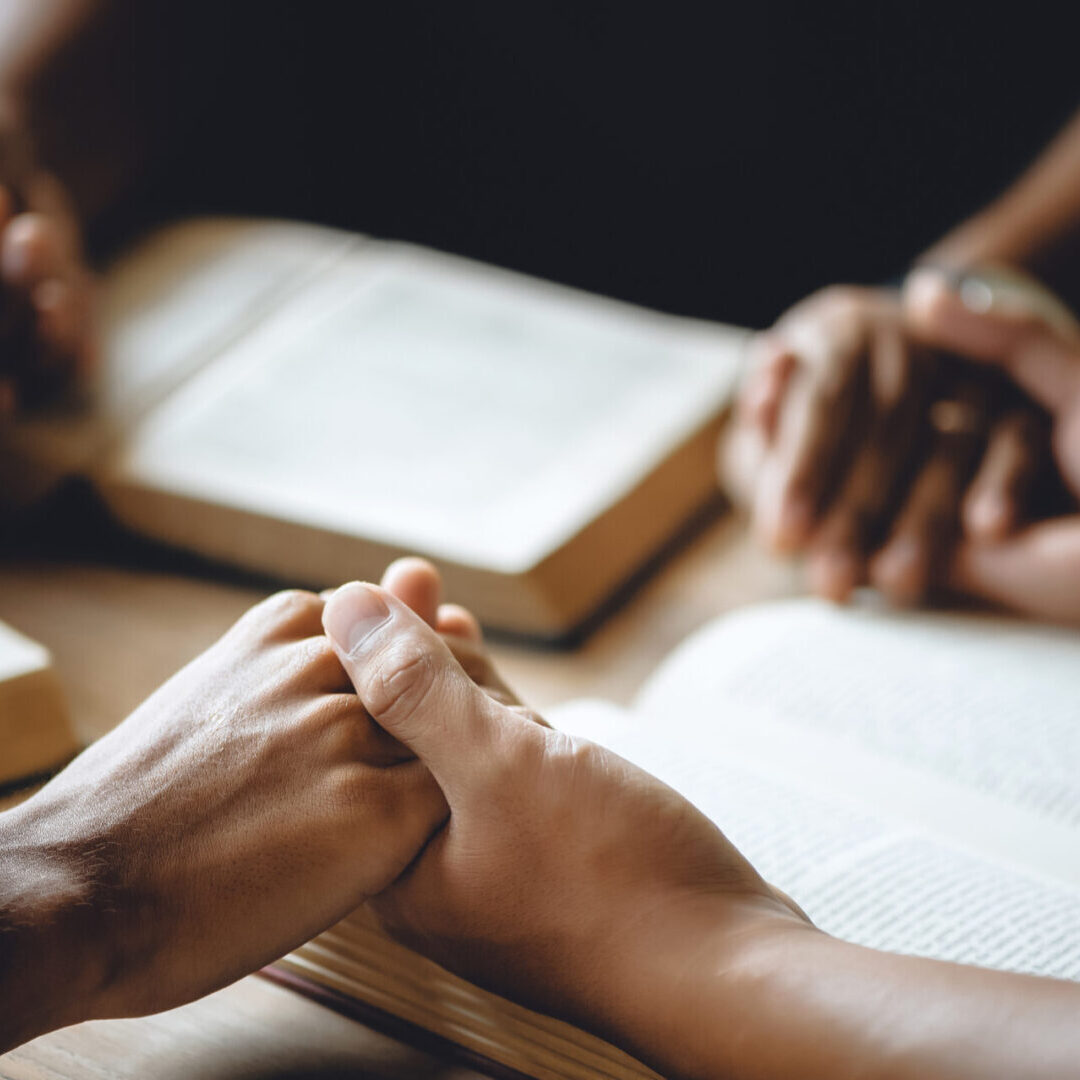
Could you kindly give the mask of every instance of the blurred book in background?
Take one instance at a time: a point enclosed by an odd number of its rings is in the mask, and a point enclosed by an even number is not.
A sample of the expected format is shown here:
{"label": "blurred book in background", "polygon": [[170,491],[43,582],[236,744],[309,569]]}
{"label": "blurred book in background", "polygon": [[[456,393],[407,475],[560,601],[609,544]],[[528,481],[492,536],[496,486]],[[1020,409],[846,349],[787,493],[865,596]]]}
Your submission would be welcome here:
{"label": "blurred book in background", "polygon": [[66,702],[49,653],[44,647],[19,633],[0,621],[0,796],[11,786],[26,779],[41,776],[62,765],[81,749],[70,726]]}
{"label": "blurred book in background", "polygon": [[118,520],[140,534],[284,581],[320,587],[377,574],[397,554],[419,551],[440,565],[449,592],[491,625],[540,637],[561,638],[581,624],[715,495],[714,450],[717,428],[733,387],[745,333],[728,327],[666,316],[412,246],[309,225],[273,221],[200,219],[153,233],[108,270],[104,292],[104,363],[87,401],[26,420],[2,436],[3,489],[23,501],[38,499],[66,476],[86,476]]}

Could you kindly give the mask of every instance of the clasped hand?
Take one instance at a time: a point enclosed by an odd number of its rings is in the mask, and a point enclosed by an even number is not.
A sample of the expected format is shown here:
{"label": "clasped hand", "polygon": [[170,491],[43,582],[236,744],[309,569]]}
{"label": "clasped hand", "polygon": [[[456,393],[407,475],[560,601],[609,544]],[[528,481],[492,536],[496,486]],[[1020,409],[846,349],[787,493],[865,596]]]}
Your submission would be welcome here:
{"label": "clasped hand", "polygon": [[440,580],[427,562],[405,559],[389,568],[381,587],[353,584],[324,599],[302,592],[280,593],[251,610],[226,635],[22,806],[0,816],[0,923],[14,932],[0,936],[0,1048],[79,1019],[142,1014],[179,1005],[271,962],[371,898],[394,933],[468,978],[633,1045],[647,997],[629,994],[649,965],[668,965],[657,977],[682,977],[704,954],[712,966],[782,933],[814,931],[795,905],[769,887],[709,820],[671,789],[600,746],[553,730],[518,701],[493,670],[475,620],[465,609],[438,603]]}
{"label": "clasped hand", "polygon": [[730,491],[749,507],[756,532],[776,551],[806,554],[811,588],[841,602],[859,585],[872,584],[897,603],[908,604],[949,593],[970,596],[1056,620],[1080,621],[1080,594],[1074,569],[1080,561],[1080,516],[1075,515],[1080,486],[1080,331],[1066,319],[1050,319],[1037,305],[1018,302],[1016,290],[997,288],[993,273],[957,276],[929,269],[911,275],[903,292],[850,288],[827,289],[792,309],[768,332],[758,336],[731,431],[722,450],[721,469]]}

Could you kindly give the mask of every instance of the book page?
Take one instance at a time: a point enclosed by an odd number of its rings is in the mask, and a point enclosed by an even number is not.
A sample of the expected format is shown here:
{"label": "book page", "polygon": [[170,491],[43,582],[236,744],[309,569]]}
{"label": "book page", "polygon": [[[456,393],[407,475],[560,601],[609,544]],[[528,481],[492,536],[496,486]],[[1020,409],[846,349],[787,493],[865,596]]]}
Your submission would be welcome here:
{"label": "book page", "polygon": [[[1080,638],[1071,631],[989,616],[888,612],[868,606],[844,609],[808,599],[752,608],[717,621],[688,640],[664,662],[641,693],[641,705],[651,713],[705,707],[725,737],[798,765],[798,756],[809,752],[822,774],[865,789],[868,797],[904,802],[905,811],[952,828],[949,800],[958,797],[986,823],[977,841],[993,842],[1021,857],[1057,858],[1057,842],[1074,848],[1065,871],[1080,867],[1080,732],[1076,703],[1080,695]],[[1009,828],[1022,820],[1027,828]]]}
{"label": "book page", "polygon": [[[870,810],[859,800],[805,785],[793,774],[774,775],[754,754],[744,754],[710,723],[707,702],[694,713],[669,713],[663,725],[641,712],[628,712],[600,702],[574,702],[551,711],[549,717],[556,726],[603,743],[680,791],[721,827],[766,879],[795,897],[819,927],[839,937],[871,947],[1048,976],[1080,979],[1080,882],[1069,883],[1021,866],[1007,866],[899,817]],[[802,771],[812,772],[814,760],[805,760]]]}
{"label": "book page", "polygon": [[82,471],[104,447],[130,429],[141,416],[283,301],[283,297],[349,249],[361,245],[363,238],[335,230],[299,223],[250,219],[216,218],[181,222],[150,234],[105,271],[100,294],[101,363],[90,384],[75,398],[26,419],[5,432],[5,455],[18,455],[56,475]]}
{"label": "book page", "polygon": [[522,573],[575,534],[720,410],[729,396],[745,334],[727,328],[670,318],[405,245],[367,244],[320,277],[147,417],[111,469],[119,481],[324,528],[503,572]]}

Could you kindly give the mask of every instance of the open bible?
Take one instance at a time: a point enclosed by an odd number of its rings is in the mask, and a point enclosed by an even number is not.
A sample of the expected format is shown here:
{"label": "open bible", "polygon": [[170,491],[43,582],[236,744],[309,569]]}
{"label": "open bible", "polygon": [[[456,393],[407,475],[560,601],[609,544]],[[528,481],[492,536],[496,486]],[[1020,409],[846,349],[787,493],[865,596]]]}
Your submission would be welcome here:
{"label": "open bible", "polygon": [[123,256],[104,278],[104,364],[87,400],[27,421],[0,435],[0,489],[33,500],[66,475],[86,476],[120,522],[150,537],[287,581],[317,586],[376,576],[390,559],[406,552],[424,553],[438,563],[449,590],[490,625],[554,639],[581,624],[715,494],[715,435],[736,374],[745,332],[713,324],[665,316],[428,250],[309,225],[270,221],[203,219],[164,228]]}
{"label": "open bible", "polygon": [[[974,616],[892,614],[865,608],[843,610],[805,599],[745,609],[704,628],[673,652],[651,677],[630,710],[597,701],[574,701],[548,713],[555,725],[607,745],[685,794],[722,828],[767,879],[792,895],[823,930],[872,947],[1067,979],[1080,978],[1080,637],[1066,631]],[[432,1033],[449,1054],[486,1062],[489,1073],[547,1080],[639,1080],[654,1074],[607,1044],[478,989],[390,941],[363,909],[279,962],[272,974],[374,1024]]]}

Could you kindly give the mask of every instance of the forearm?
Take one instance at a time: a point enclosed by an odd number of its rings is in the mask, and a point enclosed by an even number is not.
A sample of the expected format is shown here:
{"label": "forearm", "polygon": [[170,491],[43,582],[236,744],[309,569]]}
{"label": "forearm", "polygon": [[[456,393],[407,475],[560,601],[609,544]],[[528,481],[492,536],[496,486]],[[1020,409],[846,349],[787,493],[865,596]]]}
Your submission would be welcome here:
{"label": "forearm", "polygon": [[1067,255],[1072,261],[1080,261],[1077,242],[1080,238],[1080,116],[1079,112],[1028,169],[998,198],[985,208],[952,230],[925,253],[920,260],[958,267],[990,262],[1005,263],[1023,267],[1037,273],[1056,268]]}
{"label": "forearm", "polygon": [[684,1078],[752,1077],[756,1080],[847,1080],[924,1080],[1042,1080],[1072,1075],[1080,1058],[1080,985],[877,952],[837,940],[793,921],[765,934],[743,933],[739,944],[695,934],[678,960],[679,952],[650,950],[639,967],[639,977],[621,997],[622,1017],[607,1034],[635,1051],[666,1076]]}

